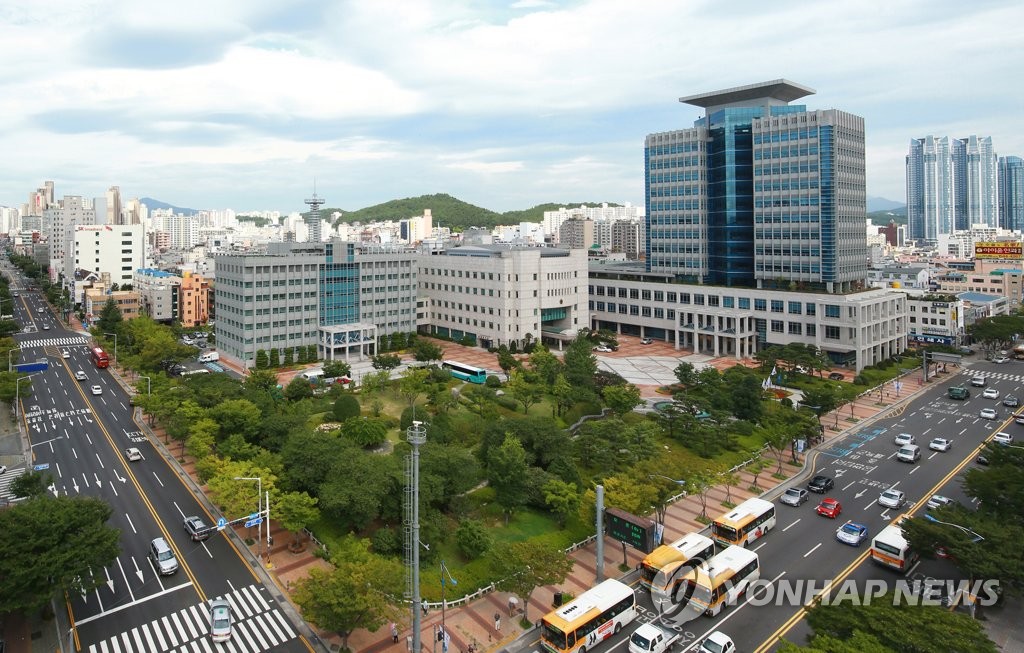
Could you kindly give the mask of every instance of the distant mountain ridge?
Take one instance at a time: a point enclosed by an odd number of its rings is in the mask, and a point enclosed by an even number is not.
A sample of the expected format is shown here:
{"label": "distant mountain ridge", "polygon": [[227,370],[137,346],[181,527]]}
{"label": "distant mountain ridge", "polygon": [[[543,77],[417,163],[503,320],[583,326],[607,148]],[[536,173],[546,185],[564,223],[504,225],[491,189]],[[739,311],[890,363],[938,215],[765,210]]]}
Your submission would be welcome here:
{"label": "distant mountain ridge", "polygon": [[906,206],[905,203],[895,201],[880,197],[876,197],[868,196],[866,200],[867,210],[870,213],[881,211],[898,209]]}
{"label": "distant mountain ridge", "polygon": [[179,207],[148,197],[142,197],[139,201],[147,206],[148,210],[161,209],[171,209],[176,214],[189,215],[193,215],[198,212],[196,209]]}

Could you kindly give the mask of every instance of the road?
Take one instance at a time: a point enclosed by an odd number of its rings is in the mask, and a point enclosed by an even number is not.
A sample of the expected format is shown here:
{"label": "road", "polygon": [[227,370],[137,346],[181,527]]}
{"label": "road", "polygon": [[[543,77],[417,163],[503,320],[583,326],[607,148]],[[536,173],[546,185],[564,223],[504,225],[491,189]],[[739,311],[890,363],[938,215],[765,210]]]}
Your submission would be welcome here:
{"label": "road", "polygon": [[[702,639],[717,629],[731,636],[739,651],[774,651],[780,637],[804,645],[808,631],[800,606],[831,583],[837,584],[848,577],[860,582],[875,578],[894,586],[896,580],[931,577],[953,580],[962,579],[951,564],[942,560],[923,562],[903,576],[870,561],[868,551],[871,538],[902,513],[924,514],[924,502],[936,492],[970,505],[959,486],[958,473],[972,465],[979,447],[997,431],[1016,432],[1011,410],[1000,403],[1007,392],[1021,397],[1024,364],[1015,362],[1000,365],[983,361],[974,364],[969,372],[953,368],[925,392],[876,421],[843,437],[821,450],[814,461],[815,472],[835,477],[835,487],[824,495],[811,494],[810,500],[798,508],[777,503],[777,529],[750,547],[759,554],[761,579],[773,582],[771,588],[762,588],[728,608],[714,618],[702,616],[680,627],[684,650],[695,650]],[[641,621],[651,621],[657,617],[647,592],[640,588],[637,593],[642,618],[591,652],[625,651],[625,642]],[[973,388],[969,401],[948,400],[947,387],[968,383],[972,374],[980,370],[988,375],[988,386],[1001,391],[999,400],[981,398],[981,388]],[[916,465],[897,461],[894,438],[897,433],[912,433],[922,448],[922,458]],[[858,548],[838,542],[834,531],[848,519],[868,526],[870,538]],[[905,492],[910,503],[899,511],[886,509],[876,503],[879,494],[890,486]],[[844,508],[836,521],[816,514],[815,506],[825,496],[838,499]],[[781,583],[803,582],[799,599],[776,600]],[[928,450],[928,442],[935,437],[952,438],[954,448],[943,453]],[[789,486],[804,486],[809,476],[766,493],[766,498],[774,500]],[[995,408],[1000,416],[996,421],[979,418],[980,408]],[[527,650],[541,650],[535,634],[527,635]]]}
{"label": "road", "polygon": [[[276,592],[263,586],[245,557],[224,534],[216,533],[205,542],[192,542],[183,528],[183,517],[197,514],[208,524],[216,524],[218,515],[209,515],[181,479],[179,468],[160,454],[133,422],[129,396],[108,371],[94,366],[86,337],[63,329],[38,293],[19,291],[14,317],[30,331],[17,335],[23,363],[45,359],[50,368],[32,375],[31,394],[22,400],[23,418],[31,439],[34,466],[44,469],[54,477],[50,491],[56,495],[100,497],[114,509],[109,524],[121,531],[121,554],[108,568],[93,570],[102,582],[97,590],[69,598],[69,612],[75,626],[69,637],[74,651],[223,651],[236,652],[313,650],[281,609]],[[209,622],[206,601],[226,597],[234,607],[234,634],[232,642],[213,645],[208,638]],[[165,537],[179,561],[178,573],[159,577],[146,553],[152,538]],[[142,450],[143,460],[128,462],[123,450],[131,445]],[[85,382],[74,379],[79,369],[87,374]],[[253,511],[258,494],[253,483]]]}

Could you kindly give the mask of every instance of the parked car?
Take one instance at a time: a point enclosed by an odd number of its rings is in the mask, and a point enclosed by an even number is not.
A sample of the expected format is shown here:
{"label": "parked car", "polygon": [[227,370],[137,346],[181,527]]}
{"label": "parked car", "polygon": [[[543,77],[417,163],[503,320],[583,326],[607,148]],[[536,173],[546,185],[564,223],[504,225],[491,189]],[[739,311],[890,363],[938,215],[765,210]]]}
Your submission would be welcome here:
{"label": "parked car", "polygon": [[808,484],[807,489],[816,493],[823,494],[834,487],[834,480],[826,475],[816,475]]}
{"label": "parked car", "polygon": [[842,543],[857,547],[867,538],[868,533],[868,529],[864,524],[848,521],[836,531],[836,539]]}
{"label": "parked car", "polygon": [[952,444],[952,440],[945,438],[933,438],[929,443],[929,449],[936,451],[943,452],[949,451]]}
{"label": "parked car", "polygon": [[828,375],[828,379],[839,381],[844,379],[845,378],[843,374],[837,372],[833,372]]}
{"label": "parked car", "polygon": [[903,446],[909,444],[915,444],[916,440],[914,435],[907,433],[899,433],[894,440],[894,444],[897,446]]}
{"label": "parked car", "polygon": [[979,411],[979,417],[985,419],[994,420],[998,418],[998,415],[995,409],[989,408],[984,408]]}
{"label": "parked car", "polygon": [[998,399],[1000,395],[999,391],[994,388],[987,388],[982,392],[982,397],[986,399]]}
{"label": "parked car", "polygon": [[781,503],[782,503],[796,507],[807,501],[809,496],[808,490],[801,488],[788,488],[779,499]]}
{"label": "parked car", "polygon": [[930,497],[926,503],[926,509],[930,510],[954,503],[952,499],[939,494],[935,494]]}
{"label": "parked car", "polygon": [[993,442],[1004,445],[1008,445],[1012,444],[1014,439],[1012,435],[1008,433],[1004,432],[997,432],[993,437]]}
{"label": "parked car", "polygon": [[840,515],[842,511],[842,507],[839,501],[833,498],[826,498],[820,502],[816,509],[817,514],[834,519]]}
{"label": "parked car", "polygon": [[654,341],[653,338],[647,337],[643,337],[639,342],[643,345],[648,345],[653,344]]}
{"label": "parked car", "polygon": [[906,502],[906,496],[904,492],[890,488],[881,493],[877,501],[878,504],[891,509],[900,509]]}
{"label": "parked car", "polygon": [[600,345],[593,348],[594,353],[595,352],[604,353],[609,353],[613,350],[611,348],[604,345]]}

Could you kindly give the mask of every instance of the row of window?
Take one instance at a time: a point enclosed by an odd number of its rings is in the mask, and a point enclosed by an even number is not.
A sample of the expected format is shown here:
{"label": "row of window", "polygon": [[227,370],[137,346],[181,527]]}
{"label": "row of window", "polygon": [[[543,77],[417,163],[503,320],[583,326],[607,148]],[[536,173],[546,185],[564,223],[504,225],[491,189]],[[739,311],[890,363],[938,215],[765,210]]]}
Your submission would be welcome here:
{"label": "row of window", "polygon": [[801,206],[818,206],[822,203],[818,196],[807,196],[803,196],[780,198],[772,198],[754,197],[754,208],[792,207]]}
{"label": "row of window", "polygon": [[815,144],[806,144],[788,146],[754,149],[754,160],[762,160],[803,156],[818,156],[818,146]]}
{"label": "row of window", "polygon": [[770,164],[757,165],[753,167],[755,177],[771,175],[796,174],[805,173],[817,173],[819,169],[817,161],[804,161],[795,162],[777,162]]}
{"label": "row of window", "polygon": [[793,140],[804,140],[818,137],[818,128],[804,129],[793,129],[786,131],[776,131],[769,133],[755,133],[752,138],[753,144],[787,142]]}
{"label": "row of window", "polygon": [[648,179],[649,183],[653,184],[686,182],[691,181],[704,181],[704,170],[698,169],[675,170],[670,172],[656,173],[650,173]]}
{"label": "row of window", "polygon": [[687,196],[704,195],[704,185],[700,184],[684,184],[680,185],[670,185],[651,187],[649,197],[664,197]]}
{"label": "row of window", "polygon": [[[431,312],[430,315],[433,321],[438,322],[447,322],[453,324],[459,324],[477,326],[482,328],[485,326],[492,331],[496,330],[493,322],[485,322],[474,318],[464,317],[460,315],[451,315]],[[508,323],[505,325],[508,332],[512,332],[514,327],[514,331],[518,332],[520,328],[518,324]],[[532,328],[535,332],[539,330],[539,323],[534,322]],[[499,323],[497,329],[500,330],[501,324]]]}
{"label": "row of window", "polygon": [[662,145],[652,145],[647,148],[647,152],[649,156],[662,156],[666,155],[702,151],[701,142],[696,140],[691,141],[675,142]]}
{"label": "row of window", "polygon": [[819,181],[817,177],[800,177],[802,178],[786,179],[782,180],[776,179],[764,182],[758,181],[754,181],[754,192],[783,191],[817,189],[819,186]]}

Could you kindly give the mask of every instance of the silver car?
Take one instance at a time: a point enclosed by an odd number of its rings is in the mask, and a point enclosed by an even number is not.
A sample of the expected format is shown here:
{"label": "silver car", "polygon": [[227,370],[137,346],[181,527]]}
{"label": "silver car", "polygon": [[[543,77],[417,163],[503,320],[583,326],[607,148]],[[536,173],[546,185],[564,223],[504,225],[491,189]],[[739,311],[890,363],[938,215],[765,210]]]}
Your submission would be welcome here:
{"label": "silver car", "polygon": [[902,491],[896,490],[890,488],[882,492],[877,501],[882,506],[893,509],[900,509],[906,502],[906,495]]}
{"label": "silver car", "polygon": [[215,642],[222,642],[230,640],[232,635],[232,614],[230,605],[228,601],[224,599],[215,599],[210,601],[210,632],[211,640]]}
{"label": "silver car", "polygon": [[785,492],[779,499],[781,503],[797,507],[808,500],[809,496],[808,490],[801,488],[788,488]]}

